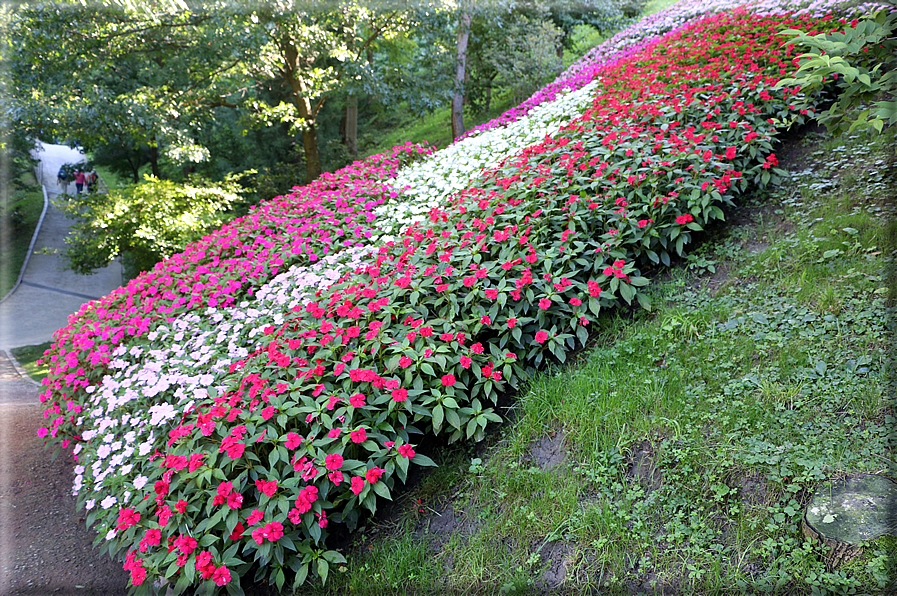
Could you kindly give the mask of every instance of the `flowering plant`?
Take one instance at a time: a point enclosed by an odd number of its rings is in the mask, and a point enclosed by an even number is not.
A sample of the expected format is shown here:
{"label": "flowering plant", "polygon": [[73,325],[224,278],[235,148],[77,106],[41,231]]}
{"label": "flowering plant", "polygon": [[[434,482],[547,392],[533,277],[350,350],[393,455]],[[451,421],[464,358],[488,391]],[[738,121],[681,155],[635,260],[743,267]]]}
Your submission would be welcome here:
{"label": "flowering plant", "polygon": [[[796,121],[804,116],[790,105],[796,90],[773,88],[793,67],[793,54],[776,37],[783,28],[832,29],[837,21],[733,12],[714,15],[652,42],[599,70],[590,104],[553,134],[521,150],[479,153],[491,162],[480,172],[466,164],[459,175],[468,182],[408,225],[390,217],[402,205],[421,205],[414,193],[399,194],[383,181],[425,150],[405,146],[275,200],[162,264],[110,298],[83,309],[47,355],[55,367],[46,395],[50,425],[42,432],[58,442],[76,441],[76,492],[105,549],[122,556],[137,592],[150,593],[153,578],[164,578],[178,594],[194,584],[239,593],[245,579],[298,587],[311,575],[325,582],[331,565],[345,560],[326,546],[327,527],[336,522],[353,529],[363,511],[371,512],[405,480],[411,464],[434,465],[418,448],[422,434],[444,435],[451,441],[482,438],[489,423],[501,421],[493,407],[501,391],[516,386],[544,361],[564,362],[570,350],[587,342],[589,325],[603,309],[634,301],[646,306],[643,269],[667,265],[740,191],[777,180],[773,120]],[[373,242],[386,228],[397,237]]]}

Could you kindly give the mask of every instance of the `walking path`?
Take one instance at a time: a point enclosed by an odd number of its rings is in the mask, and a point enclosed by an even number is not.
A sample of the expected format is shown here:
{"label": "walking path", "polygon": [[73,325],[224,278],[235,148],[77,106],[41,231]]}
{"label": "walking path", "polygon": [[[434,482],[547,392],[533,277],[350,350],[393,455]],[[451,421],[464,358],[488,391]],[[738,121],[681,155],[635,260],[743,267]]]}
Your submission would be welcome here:
{"label": "walking path", "polygon": [[[68,315],[78,311],[84,302],[104,296],[122,284],[121,267],[117,263],[92,276],[81,276],[64,270],[61,254],[71,221],[50,204],[38,229],[35,250],[28,261],[21,284],[0,303],[0,596],[111,596],[127,594],[127,574],[119,564],[93,547],[94,532],[88,529],[71,493],[74,463],[70,452],[63,452],[54,461],[36,433],[43,420],[39,386],[16,371],[5,349],[48,342],[56,330],[68,324]],[[39,174],[52,202],[60,193],[56,175],[61,164],[79,162],[84,156],[65,146],[44,144],[44,150],[35,154],[42,162]]]}
{"label": "walking path", "polygon": [[[50,203],[39,229],[34,253],[30,256],[20,285],[0,303],[0,349],[39,344],[50,340],[55,331],[68,324],[68,316],[78,311],[84,303],[104,296],[122,284],[122,268],[117,262],[91,275],[80,275],[64,269],[65,238],[72,221],[52,205],[63,192],[57,182],[57,172],[62,164],[84,160],[83,154],[66,146],[43,144],[43,151],[35,151],[34,156],[41,160],[40,181],[47,189]],[[74,184],[68,184],[69,193],[74,193]]]}

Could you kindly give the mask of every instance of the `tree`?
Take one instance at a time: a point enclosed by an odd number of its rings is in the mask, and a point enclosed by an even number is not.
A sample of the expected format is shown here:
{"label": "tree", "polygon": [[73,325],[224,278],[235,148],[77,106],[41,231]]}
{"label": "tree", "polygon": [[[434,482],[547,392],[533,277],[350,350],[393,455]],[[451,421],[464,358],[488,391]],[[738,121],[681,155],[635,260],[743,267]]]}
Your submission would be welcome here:
{"label": "tree", "polygon": [[78,220],[66,241],[69,246],[65,254],[70,268],[78,273],[87,274],[105,266],[118,257],[124,258],[126,277],[133,277],[183,248],[187,244],[199,239],[228,220],[227,210],[240,200],[241,189],[236,179],[231,178],[220,184],[196,179],[183,184],[147,177],[144,183],[113,190],[108,194],[90,193],[75,200],[58,202],[56,206],[65,213]]}
{"label": "tree", "polygon": [[205,4],[197,9],[150,13],[126,11],[117,6],[87,7],[75,3],[25,6],[14,14],[10,35],[13,45],[9,72],[17,90],[17,124],[35,137],[46,135],[75,139],[88,150],[105,146],[117,147],[122,151],[146,156],[155,175],[160,175],[159,162],[164,158],[176,163],[197,162],[207,157],[207,152],[195,142],[196,132],[206,124],[211,109],[224,105],[235,106],[233,100],[245,83],[244,66],[256,53],[260,42],[257,31],[223,11],[224,4]]}

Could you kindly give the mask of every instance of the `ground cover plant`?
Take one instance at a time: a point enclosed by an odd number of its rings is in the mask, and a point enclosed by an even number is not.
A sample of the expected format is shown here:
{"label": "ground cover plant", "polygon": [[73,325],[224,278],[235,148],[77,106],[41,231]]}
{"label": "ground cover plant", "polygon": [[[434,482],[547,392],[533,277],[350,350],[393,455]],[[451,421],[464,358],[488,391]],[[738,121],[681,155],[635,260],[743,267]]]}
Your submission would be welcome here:
{"label": "ground cover plant", "polygon": [[813,131],[786,147],[790,177],[774,190],[753,195],[687,262],[702,265],[678,268],[648,288],[655,309],[605,318],[593,348],[573,365],[540,374],[512,407],[515,423],[489,437],[486,449],[458,449],[439,458],[440,473],[429,475],[400,500],[389,519],[369,521],[352,544],[350,560],[328,586],[312,593],[528,593],[847,594],[890,594],[897,583],[897,540],[892,535],[867,543],[862,557],[836,569],[826,568],[824,547],[801,536],[801,510],[820,481],[848,473],[892,473],[894,442],[893,370],[895,222],[894,130],[883,136],[864,134],[835,138]]}
{"label": "ground cover plant", "polygon": [[[432,465],[432,459],[414,450],[422,433],[478,441],[499,417],[493,407],[500,393],[525,381],[542,364],[564,362],[570,349],[584,345],[598,313],[622,304],[647,303],[643,273],[684,255],[693,234],[724,215],[720,208],[746,189],[773,183],[779,175],[772,147],[779,126],[800,121],[805,114],[788,101],[798,90],[773,86],[793,69],[794,49],[782,44],[777,32],[790,27],[817,33],[842,26],[835,17],[762,16],[741,11],[713,15],[652,42],[600,70],[591,106],[562,127],[551,115],[568,109],[563,97],[517,119],[533,126],[549,121],[558,131],[518,153],[510,140],[504,157],[484,150],[481,174],[435,206],[426,194],[403,189],[401,166],[428,151],[407,145],[357,164],[261,206],[78,313],[45,356],[54,368],[46,382],[47,426],[41,433],[77,456],[75,489],[105,550],[122,556],[137,592],[150,593],[159,577],[181,592],[190,586],[239,594],[247,581],[299,586],[311,575],[325,581],[343,555],[326,547],[327,526],[334,522],[350,529],[406,478],[411,464]],[[418,177],[414,190],[442,187],[439,175]],[[470,181],[470,168],[457,175]]]}

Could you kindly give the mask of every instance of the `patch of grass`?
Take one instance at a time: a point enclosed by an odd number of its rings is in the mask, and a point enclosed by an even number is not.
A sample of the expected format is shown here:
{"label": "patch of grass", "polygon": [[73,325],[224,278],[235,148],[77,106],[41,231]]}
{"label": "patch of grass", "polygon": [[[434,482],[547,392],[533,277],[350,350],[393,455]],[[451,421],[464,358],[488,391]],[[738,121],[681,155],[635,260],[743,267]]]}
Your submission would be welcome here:
{"label": "patch of grass", "polygon": [[37,363],[41,359],[45,351],[51,347],[52,341],[40,344],[20,347],[11,349],[10,352],[22,366],[30,377],[39,382],[49,374],[50,367],[48,363]]}
{"label": "patch of grass", "polygon": [[[426,142],[438,148],[443,148],[452,142],[451,108],[442,108],[419,118],[411,118],[388,130],[379,132],[376,138],[376,143],[365,150],[366,156],[384,152],[397,145],[407,142],[417,143]],[[491,109],[487,112],[479,113],[474,113],[466,105],[464,112],[464,121],[467,131],[500,115],[512,107],[512,96],[508,95],[493,97]]]}
{"label": "patch of grass", "polygon": [[[674,591],[678,593],[886,594],[897,586],[897,537],[873,541],[860,558],[836,570],[826,569],[821,545],[804,539],[799,528],[803,509],[819,480],[846,473],[893,470],[894,380],[887,363],[895,321],[895,278],[888,275],[897,253],[893,198],[897,192],[892,152],[894,130],[882,137],[810,138],[802,142],[813,156],[789,182],[749,201],[703,247],[651,290],[654,312],[616,313],[604,318],[593,349],[579,357],[578,364],[541,373],[512,405],[513,424],[496,432],[475,458],[461,450],[447,456],[448,467],[420,482],[397,507],[400,531],[378,538],[374,555],[363,542],[355,545],[344,575],[317,593],[342,593],[363,575],[378,589],[400,587],[415,593],[528,593],[558,589],[573,593],[588,590],[617,593]],[[369,578],[390,578],[397,568],[418,574],[421,584],[378,583]],[[422,566],[411,571],[402,558],[407,551]]]}
{"label": "patch of grass", "polygon": [[32,174],[28,174],[26,179],[21,181],[31,190],[22,190],[11,184],[12,194],[9,206],[0,216],[4,220],[3,224],[9,232],[7,236],[9,240],[0,247],[0,261],[4,262],[0,270],[0,298],[6,295],[14,286],[25,260],[32,237],[43,208],[43,194]]}

